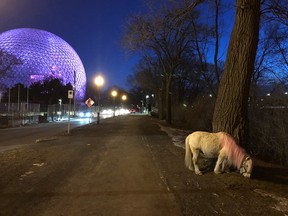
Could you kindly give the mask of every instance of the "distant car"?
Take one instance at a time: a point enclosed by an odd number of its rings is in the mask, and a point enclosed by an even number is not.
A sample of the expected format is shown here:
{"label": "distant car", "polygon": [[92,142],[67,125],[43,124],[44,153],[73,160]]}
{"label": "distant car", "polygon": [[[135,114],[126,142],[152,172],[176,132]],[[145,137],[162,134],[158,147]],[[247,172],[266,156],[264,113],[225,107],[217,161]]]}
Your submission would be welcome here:
{"label": "distant car", "polygon": [[129,109],[129,112],[132,113],[136,113],[136,110],[134,109]]}
{"label": "distant car", "polygon": [[79,115],[79,117],[84,118],[88,118],[93,117],[93,113],[91,112],[80,112]]}

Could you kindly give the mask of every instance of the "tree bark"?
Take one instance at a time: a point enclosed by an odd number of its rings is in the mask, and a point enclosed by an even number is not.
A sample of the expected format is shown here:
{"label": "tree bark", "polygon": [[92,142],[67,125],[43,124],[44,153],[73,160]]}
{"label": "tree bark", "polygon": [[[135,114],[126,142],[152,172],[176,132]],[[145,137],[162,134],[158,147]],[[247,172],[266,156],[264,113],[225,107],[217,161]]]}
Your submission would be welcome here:
{"label": "tree bark", "polygon": [[164,114],[164,98],[163,94],[164,96],[163,90],[164,92],[163,87],[163,86],[159,89],[158,94],[158,116],[159,114],[158,118],[161,120],[163,120],[165,115]]}
{"label": "tree bark", "polygon": [[172,112],[171,95],[171,85],[172,73],[169,73],[166,78],[166,91],[165,95],[166,99],[166,122],[167,124],[171,124],[172,122]]}
{"label": "tree bark", "polygon": [[248,115],[248,103],[249,91],[254,65],[258,43],[260,14],[260,0],[236,0],[236,16],[234,25],[230,39],[223,75],[220,84],[213,117],[213,131],[217,132],[220,131],[224,131],[232,135],[237,140],[239,144],[245,147],[248,147],[249,136]]}

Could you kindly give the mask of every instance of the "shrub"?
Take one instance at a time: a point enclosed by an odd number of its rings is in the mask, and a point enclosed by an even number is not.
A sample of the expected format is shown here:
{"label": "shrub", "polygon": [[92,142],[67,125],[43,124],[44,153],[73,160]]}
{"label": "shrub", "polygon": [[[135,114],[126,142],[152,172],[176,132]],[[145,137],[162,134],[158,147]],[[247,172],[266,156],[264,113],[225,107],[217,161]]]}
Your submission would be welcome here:
{"label": "shrub", "polygon": [[253,153],[263,159],[272,161],[278,163],[282,165],[288,165],[288,147],[287,143],[288,137],[287,133],[288,131],[288,109],[284,107],[265,107],[267,108],[262,107],[250,112],[250,142],[251,148]]}
{"label": "shrub", "polygon": [[214,106],[214,101],[212,98],[198,97],[199,98],[195,99],[193,103],[189,105],[183,104],[177,104],[179,105],[173,107],[173,123],[177,124],[181,124],[186,128],[190,128],[188,129],[192,131],[199,130],[211,131],[212,129],[212,122]]}

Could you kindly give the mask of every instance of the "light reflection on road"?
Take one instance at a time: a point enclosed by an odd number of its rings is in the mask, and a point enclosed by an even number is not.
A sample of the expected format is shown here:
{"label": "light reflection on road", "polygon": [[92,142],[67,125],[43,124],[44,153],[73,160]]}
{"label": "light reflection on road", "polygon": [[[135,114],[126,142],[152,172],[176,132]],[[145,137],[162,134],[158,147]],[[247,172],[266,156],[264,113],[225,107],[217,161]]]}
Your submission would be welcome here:
{"label": "light reflection on road", "polygon": [[[34,144],[36,140],[47,139],[54,137],[60,134],[67,134],[68,130],[68,119],[61,119],[63,120],[53,122],[37,124],[11,128],[1,129],[0,132],[0,152],[3,151],[15,148],[18,148],[27,145]],[[70,118],[70,129],[78,127],[95,122],[96,118]]]}
{"label": "light reflection on road", "polygon": [[[71,124],[75,125],[74,126],[74,127],[81,126],[88,124],[89,124],[96,121],[96,118],[90,118],[86,117],[88,118],[76,118],[70,119]],[[105,114],[107,115],[102,115],[101,114],[100,119],[105,119],[113,117],[113,115],[109,114]],[[65,122],[68,123],[68,119],[62,119],[61,122]]]}

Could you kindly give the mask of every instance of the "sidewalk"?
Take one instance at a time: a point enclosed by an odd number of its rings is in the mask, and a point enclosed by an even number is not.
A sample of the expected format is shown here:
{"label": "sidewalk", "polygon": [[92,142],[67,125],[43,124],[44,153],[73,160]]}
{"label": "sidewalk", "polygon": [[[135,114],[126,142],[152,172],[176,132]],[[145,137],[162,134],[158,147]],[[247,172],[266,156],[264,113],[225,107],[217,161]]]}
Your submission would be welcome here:
{"label": "sidewalk", "polygon": [[128,117],[119,117],[115,119],[108,119],[101,121],[99,125],[94,124],[72,131],[72,135],[68,138],[69,142],[75,143],[80,141],[89,144],[91,150],[98,154],[92,154],[83,161],[79,171],[69,178],[68,182],[64,187],[57,190],[59,194],[69,194],[69,196],[55,196],[49,203],[48,207],[42,215],[52,215],[56,212],[60,215],[183,215],[177,205],[173,194],[167,190],[167,186],[161,177],[161,175],[150,151],[149,145],[153,145],[153,142],[166,142],[170,139],[164,134],[159,136],[160,132],[158,127],[151,122],[148,116],[130,116]]}

